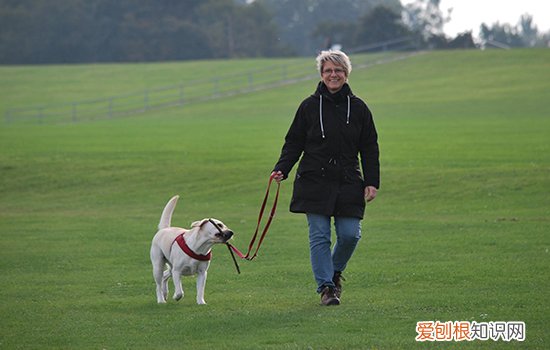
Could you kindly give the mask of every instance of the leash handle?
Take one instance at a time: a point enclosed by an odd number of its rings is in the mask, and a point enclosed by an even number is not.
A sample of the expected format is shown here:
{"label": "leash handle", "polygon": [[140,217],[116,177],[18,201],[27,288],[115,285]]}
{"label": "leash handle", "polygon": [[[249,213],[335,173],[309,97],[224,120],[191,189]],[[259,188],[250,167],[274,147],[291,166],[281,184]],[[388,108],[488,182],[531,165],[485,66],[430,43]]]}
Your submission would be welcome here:
{"label": "leash handle", "polygon": [[245,255],[241,252],[234,246],[229,243],[227,245],[231,253],[238,271],[240,271],[233,254],[234,253],[242,259],[252,260],[256,257],[260,247],[266,235],[271,224],[273,218],[275,214],[279,196],[280,188],[280,183],[277,183],[277,189],[273,204],[270,213],[269,217],[263,230],[253,255],[251,256],[258,234],[261,223],[265,210],[270,191],[271,186],[274,179],[274,175],[271,175],[268,184],[267,188],[261,207],[258,217],[256,229],[254,234],[249,244],[247,253]]}
{"label": "leash handle", "polygon": [[256,239],[264,212],[269,195],[271,186],[275,175],[271,175],[269,179],[267,188],[261,208],[258,216],[258,220],[254,235],[249,245],[249,248],[245,259],[249,260],[253,260],[257,255],[259,249],[267,233],[273,218],[275,214],[279,195],[280,185],[281,184],[277,183],[277,189],[275,197],[270,213],[268,220],[263,230],[254,253],[251,257],[250,254],[253,248],[253,245]]}

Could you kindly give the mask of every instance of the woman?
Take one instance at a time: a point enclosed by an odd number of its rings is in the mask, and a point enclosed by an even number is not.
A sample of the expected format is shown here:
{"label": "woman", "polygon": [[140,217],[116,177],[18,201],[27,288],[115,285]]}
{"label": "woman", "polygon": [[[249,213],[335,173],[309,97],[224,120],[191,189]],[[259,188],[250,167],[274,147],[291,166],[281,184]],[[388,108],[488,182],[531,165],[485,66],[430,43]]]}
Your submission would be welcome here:
{"label": "woman", "polygon": [[[361,226],[360,222],[364,215],[365,201],[370,202],[375,198],[379,187],[379,151],[376,131],[372,115],[366,104],[359,98],[354,96],[347,82],[351,69],[351,62],[346,54],[340,51],[321,51],[316,60],[321,79],[314,94],[305,99],[300,105],[286,136],[279,160],[275,166],[272,175],[277,182],[286,179],[295,163],[301,158],[295,177],[293,193],[290,208],[291,212],[306,214],[309,227],[310,254],[313,273],[317,284],[317,292],[321,294],[321,305],[339,305],[342,289],[342,273],[345,269],[361,236]],[[331,218],[334,218],[337,240],[331,252]]]}

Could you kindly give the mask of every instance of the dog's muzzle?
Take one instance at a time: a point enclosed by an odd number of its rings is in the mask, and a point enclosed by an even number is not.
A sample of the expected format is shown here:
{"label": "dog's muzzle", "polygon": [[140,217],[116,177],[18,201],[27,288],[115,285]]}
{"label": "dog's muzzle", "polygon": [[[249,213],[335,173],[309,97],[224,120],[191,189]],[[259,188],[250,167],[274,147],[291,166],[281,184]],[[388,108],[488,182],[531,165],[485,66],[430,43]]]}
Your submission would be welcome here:
{"label": "dog's muzzle", "polygon": [[224,243],[231,239],[234,234],[232,230],[223,231],[219,230],[221,231],[215,235],[223,240],[223,244]]}
{"label": "dog's muzzle", "polygon": [[212,219],[208,219],[208,221],[219,231],[215,235],[220,238],[223,242],[221,243],[226,243],[233,235],[234,234],[233,231],[229,230],[227,230],[223,231]]}

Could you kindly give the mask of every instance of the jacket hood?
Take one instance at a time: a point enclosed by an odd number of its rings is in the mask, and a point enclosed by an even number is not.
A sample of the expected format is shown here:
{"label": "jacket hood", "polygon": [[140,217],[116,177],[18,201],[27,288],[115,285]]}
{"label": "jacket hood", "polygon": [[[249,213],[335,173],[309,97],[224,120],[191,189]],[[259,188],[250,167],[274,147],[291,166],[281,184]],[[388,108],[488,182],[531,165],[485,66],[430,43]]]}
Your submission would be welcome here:
{"label": "jacket hood", "polygon": [[347,100],[347,112],[346,123],[349,124],[350,118],[350,99],[353,95],[349,86],[346,82],[339,91],[333,94],[329,91],[325,84],[321,81],[320,81],[315,92],[312,96],[319,98],[319,117],[321,133],[323,140],[325,137],[325,133],[323,119],[323,98],[333,101],[335,103],[340,103]]}
{"label": "jacket hood", "polygon": [[348,96],[353,97],[353,93],[348,83],[345,83],[339,91],[333,94],[329,92],[329,91],[325,84],[321,80],[318,84],[316,89],[312,96],[318,98],[322,96],[337,103],[342,102],[346,100]]}

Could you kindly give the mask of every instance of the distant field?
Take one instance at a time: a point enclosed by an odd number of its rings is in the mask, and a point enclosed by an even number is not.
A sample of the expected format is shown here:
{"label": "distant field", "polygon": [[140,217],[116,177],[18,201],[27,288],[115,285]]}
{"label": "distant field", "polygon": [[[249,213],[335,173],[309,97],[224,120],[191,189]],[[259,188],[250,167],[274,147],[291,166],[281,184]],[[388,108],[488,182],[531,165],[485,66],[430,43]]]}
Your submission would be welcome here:
{"label": "distant field", "polygon": [[[278,156],[286,130],[300,101],[315,89],[316,79],[268,90],[111,120],[58,124],[0,124],[0,305],[0,348],[13,349],[395,349],[425,348],[542,349],[550,347],[548,291],[550,287],[550,139],[550,50],[513,50],[505,51],[435,51],[351,72],[350,84],[355,93],[366,100],[374,114],[380,138],[383,183],[378,198],[367,209],[362,241],[345,274],[343,304],[335,308],[319,307],[309,263],[305,217],[287,212],[293,183],[283,182],[279,210],[258,259],[241,263],[242,275],[237,275],[225,247],[215,247],[206,289],[207,306],[195,306],[195,279],[184,278],[185,299],[157,306],[148,255],[149,245],[165,202],[174,194],[182,196],[172,220],[180,227],[207,216],[221,219],[237,233],[233,243],[244,250],[252,234],[269,173]],[[276,65],[287,60],[237,60],[155,64],[0,67],[0,108],[68,102],[173,84],[176,76],[188,81]],[[439,343],[416,343],[416,322],[423,321],[523,321],[526,325],[526,342],[482,341]],[[297,59],[295,63],[315,71],[313,59]],[[363,55],[352,61],[376,61],[380,56]]]}
{"label": "distant field", "polygon": [[[5,123],[57,124],[116,118],[168,107],[181,106],[295,83],[299,81],[309,80],[316,77],[312,58],[296,58],[292,59],[264,59],[223,61],[225,60],[196,62],[191,61],[156,64],[119,64],[85,65],[0,67],[0,94],[5,97],[0,102],[0,108]],[[389,52],[373,55],[354,55],[354,64],[359,68],[406,57],[417,53],[396,53]]]}

